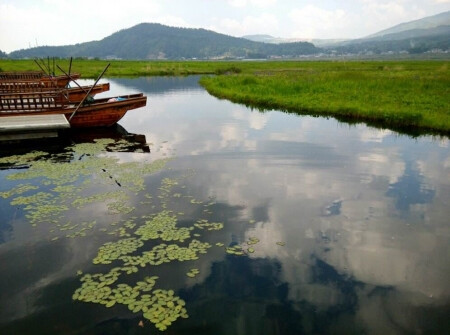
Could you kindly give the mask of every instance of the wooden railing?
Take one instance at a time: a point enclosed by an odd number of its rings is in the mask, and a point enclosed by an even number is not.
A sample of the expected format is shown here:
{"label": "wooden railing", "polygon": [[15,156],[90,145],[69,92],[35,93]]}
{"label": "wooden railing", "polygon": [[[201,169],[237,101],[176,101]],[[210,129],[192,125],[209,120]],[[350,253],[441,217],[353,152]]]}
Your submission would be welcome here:
{"label": "wooden railing", "polygon": [[2,114],[11,112],[12,113],[20,111],[41,111],[59,109],[64,108],[69,103],[61,101],[56,98],[60,97],[53,92],[48,93],[22,93],[0,94],[0,110]]}
{"label": "wooden railing", "polygon": [[43,73],[39,71],[30,71],[26,72],[0,72],[0,80],[22,80],[39,79],[43,77]]}
{"label": "wooden railing", "polygon": [[41,83],[42,82],[36,81],[31,81],[33,82],[27,81],[6,81],[4,82],[0,81],[0,93],[19,92],[36,92],[47,91],[50,89]]}

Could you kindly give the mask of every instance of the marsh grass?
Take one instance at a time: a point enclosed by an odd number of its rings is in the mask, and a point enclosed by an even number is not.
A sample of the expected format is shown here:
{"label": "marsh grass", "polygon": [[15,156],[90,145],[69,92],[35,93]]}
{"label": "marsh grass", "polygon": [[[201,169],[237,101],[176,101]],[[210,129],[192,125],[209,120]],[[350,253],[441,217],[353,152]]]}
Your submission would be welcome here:
{"label": "marsh grass", "polygon": [[447,64],[436,62],[386,63],[343,63],[301,64],[298,69],[291,69],[287,71],[257,72],[238,75],[219,76],[202,78],[201,83],[212,95],[263,109],[276,109],[303,114],[342,116],[356,120],[381,122],[384,126],[393,128],[404,127],[414,127],[448,133],[450,129],[450,111],[449,107],[450,81]]}
{"label": "marsh grass", "polygon": [[[112,63],[105,75],[107,77],[126,77],[149,76],[181,76],[199,74],[212,74],[237,73],[241,69],[235,65],[240,63],[226,62],[181,61],[176,62],[172,61],[140,61],[100,60],[94,60],[74,59],[72,63],[72,72],[77,72],[82,74],[82,78],[96,78],[102,71],[108,63]],[[0,59],[0,68],[4,71],[22,71],[39,70],[39,68],[33,60],[14,60]],[[69,69],[69,59],[57,59],[56,64],[66,71]],[[63,74],[56,68],[55,74]]]}

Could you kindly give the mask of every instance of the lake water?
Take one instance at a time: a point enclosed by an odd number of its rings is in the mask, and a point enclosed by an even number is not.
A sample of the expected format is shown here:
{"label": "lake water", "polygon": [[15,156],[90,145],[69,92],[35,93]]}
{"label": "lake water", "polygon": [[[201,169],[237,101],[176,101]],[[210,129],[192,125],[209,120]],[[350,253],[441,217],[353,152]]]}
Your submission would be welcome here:
{"label": "lake water", "polygon": [[[26,148],[9,161],[4,158],[12,153],[1,153],[0,164],[0,334],[159,334],[154,325],[170,334],[450,334],[450,144],[448,138],[412,137],[363,125],[350,125],[330,119],[299,116],[275,111],[262,112],[214,98],[198,85],[198,77],[167,78],[113,79],[107,96],[143,92],[149,97],[146,107],[128,112],[120,122],[123,129],[100,134],[84,133],[37,148],[45,153],[25,156]],[[129,139],[118,146],[104,141],[107,137]],[[88,145],[94,137],[103,138],[97,145]],[[124,131],[146,137],[123,136]]]}

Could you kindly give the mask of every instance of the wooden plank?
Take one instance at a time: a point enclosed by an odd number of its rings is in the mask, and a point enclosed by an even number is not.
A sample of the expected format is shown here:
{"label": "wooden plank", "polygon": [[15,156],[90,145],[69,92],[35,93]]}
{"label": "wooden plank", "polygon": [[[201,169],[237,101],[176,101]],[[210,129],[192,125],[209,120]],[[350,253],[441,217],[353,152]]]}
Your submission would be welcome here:
{"label": "wooden plank", "polygon": [[20,132],[50,130],[56,130],[70,128],[70,125],[65,116],[61,114],[54,114],[52,115],[36,115],[16,116],[0,117],[0,133],[16,132]]}
{"label": "wooden plank", "polygon": [[55,130],[56,131],[47,131],[29,132],[23,133],[25,132],[13,133],[4,133],[0,132],[0,143],[3,142],[13,142],[25,140],[33,140],[50,138],[54,138],[58,137],[59,133]]}

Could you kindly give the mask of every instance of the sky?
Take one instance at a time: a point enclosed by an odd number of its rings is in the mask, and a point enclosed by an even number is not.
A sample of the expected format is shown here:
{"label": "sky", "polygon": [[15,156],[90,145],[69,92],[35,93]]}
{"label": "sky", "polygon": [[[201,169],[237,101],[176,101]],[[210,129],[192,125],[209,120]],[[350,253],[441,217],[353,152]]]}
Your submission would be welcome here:
{"label": "sky", "polygon": [[7,52],[30,47],[49,45],[66,45],[102,39],[122,29],[126,29],[143,22],[159,23],[175,27],[202,28],[237,37],[254,34],[268,34],[275,37],[305,39],[319,38],[324,39],[357,38],[369,35],[397,24],[433,15],[450,10],[450,0],[317,0],[313,1],[293,0],[131,0],[123,1],[101,0],[0,0],[0,50]]}

